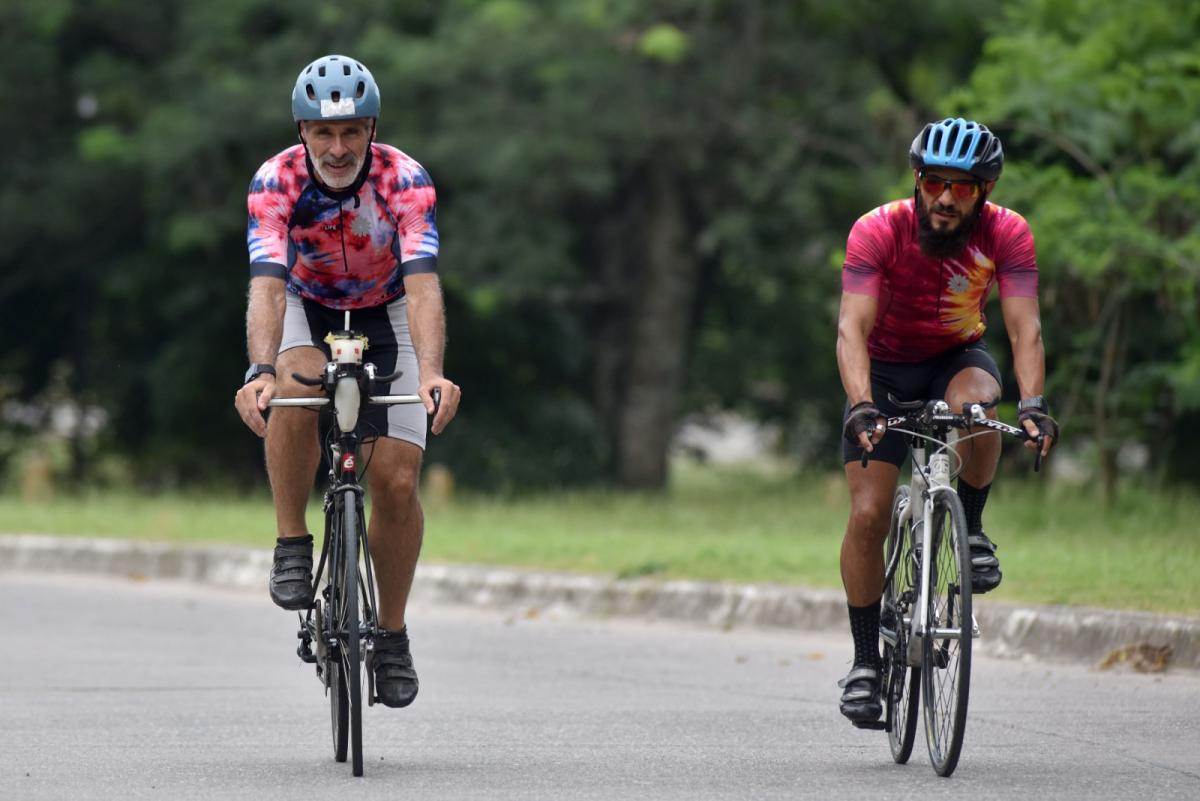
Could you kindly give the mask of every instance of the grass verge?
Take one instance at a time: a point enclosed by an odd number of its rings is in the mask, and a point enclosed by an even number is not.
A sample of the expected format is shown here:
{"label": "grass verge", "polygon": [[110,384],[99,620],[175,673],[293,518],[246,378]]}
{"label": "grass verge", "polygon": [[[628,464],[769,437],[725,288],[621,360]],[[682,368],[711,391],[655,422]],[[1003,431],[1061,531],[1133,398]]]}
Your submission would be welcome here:
{"label": "grass verge", "polygon": [[[838,557],[848,504],[841,475],[818,476],[685,468],[678,471],[671,492],[661,495],[590,490],[514,499],[464,495],[449,501],[426,501],[425,560],[512,565],[565,571],[840,587]],[[997,483],[984,518],[989,533],[999,544],[1005,583],[988,598],[1038,603],[1082,605],[1195,615],[1200,606],[1199,497],[1193,494],[1127,493],[1122,501],[1106,509],[1089,493],[1009,480]],[[88,495],[34,503],[0,495],[0,531],[147,539],[166,542],[270,547],[275,519],[266,496],[235,498],[180,494],[153,496],[122,493]],[[320,529],[320,509],[315,503],[310,509],[310,526]]]}

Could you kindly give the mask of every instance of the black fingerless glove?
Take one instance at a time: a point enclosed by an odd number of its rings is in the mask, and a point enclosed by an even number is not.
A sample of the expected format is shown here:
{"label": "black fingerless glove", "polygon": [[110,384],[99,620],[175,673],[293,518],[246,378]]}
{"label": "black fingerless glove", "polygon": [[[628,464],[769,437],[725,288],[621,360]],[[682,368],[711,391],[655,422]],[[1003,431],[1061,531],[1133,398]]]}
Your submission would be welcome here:
{"label": "black fingerless glove", "polygon": [[1060,430],[1056,421],[1047,414],[1034,410],[1022,411],[1018,416],[1018,421],[1022,426],[1026,420],[1032,420],[1035,425],[1043,436],[1047,436],[1053,439],[1054,444],[1058,444],[1060,440]]}
{"label": "black fingerless glove", "polygon": [[[866,432],[873,434],[880,418],[884,417],[879,409],[874,405],[873,401],[864,401],[854,405],[851,409],[844,425],[843,434],[847,441],[856,446],[859,446],[859,434]],[[886,431],[886,418],[884,418],[883,426]]]}

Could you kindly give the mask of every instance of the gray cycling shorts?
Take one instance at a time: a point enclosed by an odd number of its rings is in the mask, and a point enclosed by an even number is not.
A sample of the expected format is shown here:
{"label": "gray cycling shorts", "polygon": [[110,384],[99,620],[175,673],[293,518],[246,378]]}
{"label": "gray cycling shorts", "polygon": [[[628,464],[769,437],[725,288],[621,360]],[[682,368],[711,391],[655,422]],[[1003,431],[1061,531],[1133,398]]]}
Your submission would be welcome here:
{"label": "gray cycling shorts", "polygon": [[[363,361],[375,364],[379,374],[385,375],[399,368],[403,373],[387,388],[379,389],[377,394],[416,394],[419,386],[418,364],[409,330],[406,298],[402,296],[382,306],[350,311],[350,329],[369,338]],[[323,341],[328,332],[344,330],[344,311],[331,309],[288,291],[280,352],[303,346],[317,346],[329,357],[329,346]],[[426,442],[427,416],[423,404],[405,404],[390,406],[364,406],[359,425],[365,435],[377,434],[413,443],[424,450]]]}

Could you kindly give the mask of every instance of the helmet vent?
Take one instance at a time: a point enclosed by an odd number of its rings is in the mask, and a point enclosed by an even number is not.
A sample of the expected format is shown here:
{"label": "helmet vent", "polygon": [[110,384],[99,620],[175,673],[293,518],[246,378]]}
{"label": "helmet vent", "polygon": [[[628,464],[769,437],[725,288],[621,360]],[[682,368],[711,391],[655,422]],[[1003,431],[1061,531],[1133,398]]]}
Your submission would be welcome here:
{"label": "helmet vent", "polygon": [[337,90],[333,90],[331,93],[331,99],[333,103],[338,103],[341,99],[341,92]]}
{"label": "helmet vent", "polygon": [[351,76],[351,69],[349,64],[343,64],[343,72],[344,76]]}
{"label": "helmet vent", "polygon": [[309,100],[314,101],[317,99],[316,94],[313,83],[310,82],[306,84],[306,93]]}
{"label": "helmet vent", "polygon": [[361,99],[364,97],[366,90],[365,82],[360,80],[357,84],[355,96],[356,99]]}
{"label": "helmet vent", "polygon": [[318,76],[324,78],[326,75],[326,66],[322,65],[318,67]]}

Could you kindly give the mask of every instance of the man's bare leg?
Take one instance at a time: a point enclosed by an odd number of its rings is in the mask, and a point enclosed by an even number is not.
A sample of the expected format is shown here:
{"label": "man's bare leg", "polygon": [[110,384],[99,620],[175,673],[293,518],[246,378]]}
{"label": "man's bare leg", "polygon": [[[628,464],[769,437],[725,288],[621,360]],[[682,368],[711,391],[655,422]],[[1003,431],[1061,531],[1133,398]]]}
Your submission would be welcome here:
{"label": "man's bare leg", "polygon": [[[306,525],[305,512],[320,454],[317,439],[317,415],[306,409],[278,408],[269,417],[266,444],[267,465],[276,512],[278,541],[275,546],[268,593],[275,604],[287,610],[305,610],[312,601],[313,542]],[[277,397],[313,396],[319,390],[301,385],[292,378],[293,371],[309,376],[318,374],[326,361],[321,351],[313,347],[301,347],[282,352],[277,361]]]}
{"label": "man's bare leg", "polygon": [[[303,536],[309,534],[304,513],[312,490],[314,476],[320,460],[320,451],[317,438],[318,415],[308,409],[294,408],[276,408],[270,414],[266,444],[266,461],[277,517],[278,536],[282,538]],[[320,375],[326,362],[324,354],[316,347],[301,347],[287,350],[279,355],[277,366],[277,397],[315,396],[320,394],[320,389],[301,385],[292,378],[293,372],[308,376]]]}
{"label": "man's bare leg", "polygon": [[418,682],[410,651],[405,613],[423,538],[423,514],[417,492],[419,472],[423,453],[415,444],[392,438],[380,438],[371,448],[368,471],[372,508],[368,531],[370,550],[379,592],[379,624],[381,631],[375,642],[374,670],[378,695],[385,706],[406,707],[414,700],[418,690]]}

